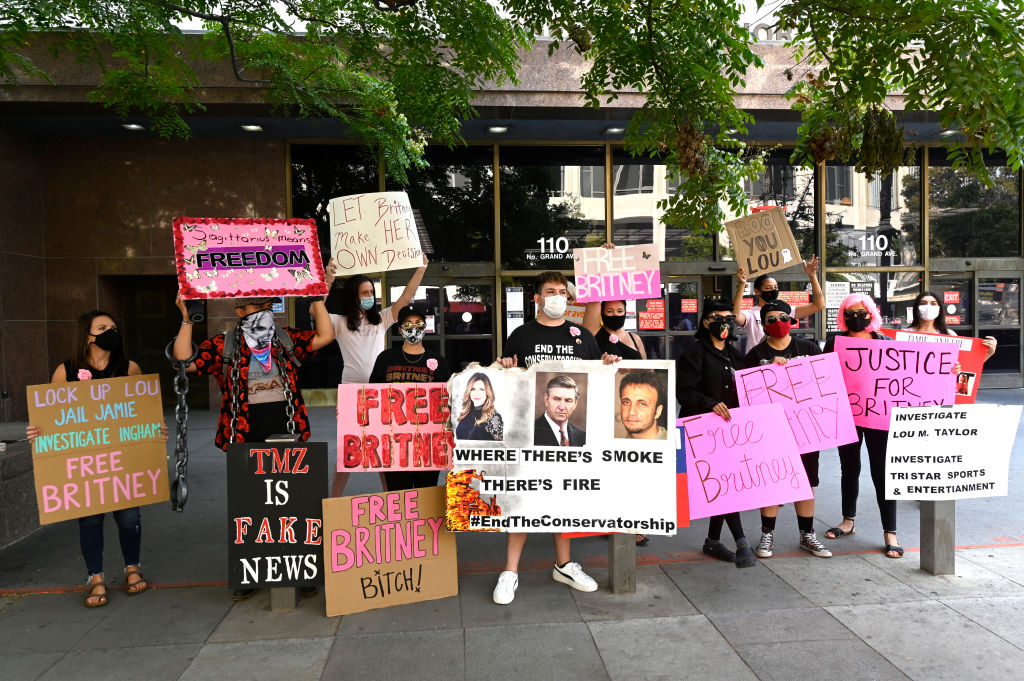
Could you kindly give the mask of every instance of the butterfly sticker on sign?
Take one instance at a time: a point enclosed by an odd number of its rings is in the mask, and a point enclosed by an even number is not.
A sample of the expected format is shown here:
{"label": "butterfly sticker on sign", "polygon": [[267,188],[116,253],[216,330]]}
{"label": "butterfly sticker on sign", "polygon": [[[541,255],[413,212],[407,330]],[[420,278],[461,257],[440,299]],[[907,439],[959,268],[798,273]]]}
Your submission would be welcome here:
{"label": "butterfly sticker on sign", "polygon": [[[182,299],[255,297],[262,296],[303,296],[322,295],[328,293],[314,221],[308,219],[176,218],[173,224],[176,265]],[[286,269],[292,276],[280,277],[280,269]],[[206,281],[219,275],[219,281]]]}
{"label": "butterfly sticker on sign", "polygon": [[725,227],[735,252],[736,264],[743,269],[749,278],[801,264],[802,260],[799,251],[783,209],[779,207],[772,207],[732,221],[726,222]]}

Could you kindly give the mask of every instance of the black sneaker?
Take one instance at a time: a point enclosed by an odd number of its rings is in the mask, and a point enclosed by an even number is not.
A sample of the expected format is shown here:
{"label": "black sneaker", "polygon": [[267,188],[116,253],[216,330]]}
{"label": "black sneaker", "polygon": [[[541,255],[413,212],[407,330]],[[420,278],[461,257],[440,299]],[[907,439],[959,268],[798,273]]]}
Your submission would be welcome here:
{"label": "black sneaker", "polygon": [[726,562],[735,562],[736,555],[730,550],[720,541],[706,538],[702,549],[705,554]]}
{"label": "black sneaker", "polygon": [[753,551],[746,538],[737,540],[737,546],[735,562],[737,568],[742,568],[753,567],[757,562]]}

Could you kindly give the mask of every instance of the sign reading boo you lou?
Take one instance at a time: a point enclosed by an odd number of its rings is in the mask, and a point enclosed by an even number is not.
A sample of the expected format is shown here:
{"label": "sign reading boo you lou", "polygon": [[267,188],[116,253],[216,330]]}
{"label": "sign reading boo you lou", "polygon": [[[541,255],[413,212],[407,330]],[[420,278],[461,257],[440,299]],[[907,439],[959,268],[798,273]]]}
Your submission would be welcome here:
{"label": "sign reading boo you lou", "polygon": [[180,292],[183,299],[220,298],[266,296],[299,296],[322,295],[327,293],[315,222],[308,219],[178,218],[173,222],[176,264]]}
{"label": "sign reading boo you lou", "polygon": [[158,375],[146,375],[33,386],[27,388],[30,423],[38,427],[41,434],[33,440],[33,463],[39,517],[42,524],[165,501],[169,498],[165,444],[160,431],[163,419]]}
{"label": "sign reading boo you lou", "polygon": [[323,584],[321,500],[327,495],[328,465],[326,443],[304,443],[296,447],[278,443],[232,444],[227,452],[227,483],[229,584],[233,588],[311,586]]}
{"label": "sign reading boo you lou", "polygon": [[444,487],[425,488],[340,498],[330,498],[323,501],[326,542],[324,549],[327,565],[325,588],[327,615],[334,616],[458,595],[456,536],[444,530],[445,516]]}
{"label": "sign reading boo you lou", "polygon": [[736,253],[736,262],[751,277],[787,268],[801,262],[799,251],[782,208],[776,207],[725,223],[726,230]]}

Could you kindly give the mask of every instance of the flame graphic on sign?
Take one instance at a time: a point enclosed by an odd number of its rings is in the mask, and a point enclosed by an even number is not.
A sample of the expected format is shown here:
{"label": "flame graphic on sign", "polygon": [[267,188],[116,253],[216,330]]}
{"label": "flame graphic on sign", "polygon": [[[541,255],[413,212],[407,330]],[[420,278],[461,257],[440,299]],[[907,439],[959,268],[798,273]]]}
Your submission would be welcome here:
{"label": "flame graphic on sign", "polygon": [[[480,497],[480,492],[472,487],[471,483],[473,479],[483,480],[484,470],[477,473],[475,469],[468,469],[456,472],[452,471],[447,475],[446,484],[446,522],[448,531],[470,531],[470,515],[501,516],[501,508],[497,504],[493,495],[489,504]],[[471,528],[475,531],[498,531],[495,529],[485,529]]]}

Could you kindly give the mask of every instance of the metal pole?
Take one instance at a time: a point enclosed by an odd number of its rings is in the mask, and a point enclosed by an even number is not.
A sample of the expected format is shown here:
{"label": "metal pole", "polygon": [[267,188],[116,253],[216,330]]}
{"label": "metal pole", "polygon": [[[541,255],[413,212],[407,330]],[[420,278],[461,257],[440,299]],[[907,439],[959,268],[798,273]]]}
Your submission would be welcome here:
{"label": "metal pole", "polygon": [[631,534],[612,534],[609,538],[609,585],[612,593],[636,593],[636,537]]}
{"label": "metal pole", "polygon": [[920,562],[921,568],[935,575],[955,575],[955,501],[922,501],[920,509],[920,541],[921,551]]}

